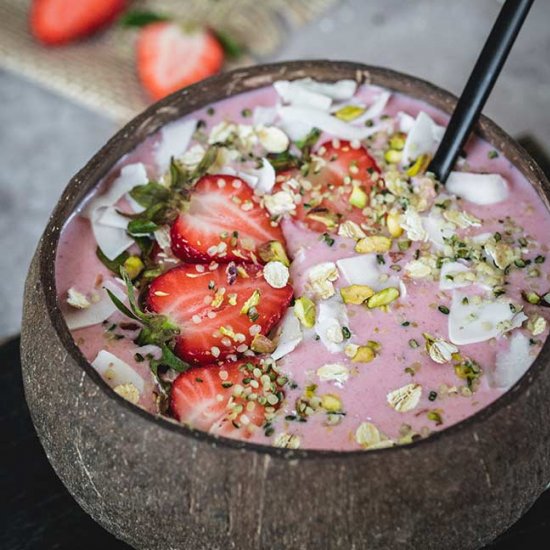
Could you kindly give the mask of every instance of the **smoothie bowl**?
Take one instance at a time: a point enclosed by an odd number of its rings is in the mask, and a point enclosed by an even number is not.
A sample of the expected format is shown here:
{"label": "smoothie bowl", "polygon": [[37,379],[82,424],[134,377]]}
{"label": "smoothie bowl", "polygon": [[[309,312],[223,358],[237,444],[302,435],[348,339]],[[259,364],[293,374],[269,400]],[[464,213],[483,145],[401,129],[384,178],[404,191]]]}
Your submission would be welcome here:
{"label": "smoothie bowl", "polygon": [[550,263],[546,258],[550,219],[545,178],[527,154],[491,122],[484,118],[444,187],[426,171],[455,98],[425,82],[387,70],[349,63],[317,61],[269,65],[236,71],[185,89],[153,106],[118,133],[70,183],[50,221],[33,262],[27,284],[22,346],[27,400],[39,435],[55,470],[83,508],[112,533],[139,548],[398,548],[476,548],[493,539],[531,505],[550,479],[547,318]]}

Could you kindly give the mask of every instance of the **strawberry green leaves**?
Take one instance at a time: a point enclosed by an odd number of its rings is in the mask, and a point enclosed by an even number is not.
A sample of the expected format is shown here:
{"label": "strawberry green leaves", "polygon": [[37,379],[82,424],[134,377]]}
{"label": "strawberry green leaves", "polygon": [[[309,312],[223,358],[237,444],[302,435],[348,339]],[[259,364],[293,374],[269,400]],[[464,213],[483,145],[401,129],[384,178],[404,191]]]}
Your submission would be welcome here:
{"label": "strawberry green leaves", "polygon": [[129,308],[116,296],[110,290],[106,289],[109,296],[119,311],[129,318],[134,320],[140,324],[142,328],[137,338],[136,343],[141,346],[151,344],[160,347],[162,351],[162,355],[160,359],[151,359],[150,366],[156,376],[158,367],[162,365],[180,372],[185,371],[191,366],[177,357],[172,351],[170,344],[173,339],[179,335],[179,328],[172,323],[168,317],[143,311],[138,305],[133,284],[126,270],[122,266],[120,273],[126,285],[129,305]]}

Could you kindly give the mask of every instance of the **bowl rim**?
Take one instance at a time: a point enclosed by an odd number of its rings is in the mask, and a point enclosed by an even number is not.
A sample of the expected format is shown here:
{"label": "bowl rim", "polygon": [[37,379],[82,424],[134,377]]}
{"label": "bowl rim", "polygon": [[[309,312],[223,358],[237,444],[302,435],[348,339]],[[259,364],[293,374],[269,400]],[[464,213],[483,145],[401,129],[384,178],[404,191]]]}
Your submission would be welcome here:
{"label": "bowl rim", "polygon": [[[373,459],[383,453],[409,452],[444,442],[474,425],[484,422],[510,405],[518,395],[525,394],[542,373],[550,356],[550,338],[547,338],[533,363],[516,383],[493,402],[461,421],[409,444],[371,450],[288,449],[210,434],[157,414],[153,414],[130,402],[112,390],[85,357],[71,335],[58,304],[55,271],[55,265],[60,234],[64,226],[75,212],[73,207],[66,213],[66,204],[76,198],[76,205],[112,170],[128,151],[120,155],[105,168],[103,174],[98,176],[92,173],[102,164],[100,159],[130,133],[146,129],[141,141],[164,125],[217,101],[266,86],[277,73],[283,78],[289,73],[296,73],[292,79],[307,76],[315,69],[333,68],[335,78],[324,78],[325,81],[342,79],[341,72],[349,72],[348,79],[353,73],[359,82],[366,81],[429,103],[436,98],[440,104],[435,107],[449,115],[457,99],[455,95],[425,80],[395,70],[355,62],[315,59],[262,64],[233,70],[212,77],[178,91],[153,104],[131,120],[110,138],[107,142],[68,183],[54,209],[39,244],[38,253],[38,270],[48,316],[58,338],[68,354],[94,382],[108,399],[162,429],[217,447],[258,453],[285,460],[351,458]],[[498,150],[505,148],[508,157],[511,152],[524,161],[525,166],[519,167],[516,162],[512,163],[533,186],[549,211],[550,185],[544,173],[528,153],[510,136],[490,119],[482,115],[474,133],[492,143],[499,140]],[[171,103],[180,96],[198,96],[208,87],[215,87],[222,91],[226,85],[243,77],[257,80],[248,88],[236,92],[233,88],[225,95],[219,93],[217,99],[197,102],[187,113],[174,116],[147,130],[149,121],[167,111],[169,117]],[[93,184],[87,186],[85,193],[79,191],[82,181],[90,177],[90,173],[95,176]],[[392,83],[401,83],[405,89],[392,88]],[[488,132],[494,137],[490,140]]]}

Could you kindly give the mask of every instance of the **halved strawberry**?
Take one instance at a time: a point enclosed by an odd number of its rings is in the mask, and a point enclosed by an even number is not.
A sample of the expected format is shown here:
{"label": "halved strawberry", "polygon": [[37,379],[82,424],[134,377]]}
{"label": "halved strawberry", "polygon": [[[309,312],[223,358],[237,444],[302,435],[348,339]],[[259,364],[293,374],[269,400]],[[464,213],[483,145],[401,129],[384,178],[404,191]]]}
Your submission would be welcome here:
{"label": "halved strawberry", "polygon": [[[181,330],[175,348],[175,353],[186,361],[204,364],[246,351],[256,334],[266,335],[279,320],[291,301],[293,292],[290,283],[280,289],[273,288],[264,280],[262,267],[254,264],[236,264],[206,266],[202,264],[182,264],[159,276],[149,286],[146,299],[148,310],[168,316]],[[254,299],[245,304],[253,295]]]}
{"label": "halved strawberry", "polygon": [[202,28],[187,30],[182,26],[171,22],[158,22],[146,26],[140,32],[137,45],[137,69],[139,77],[144,87],[153,99],[157,100],[179,89],[199,81],[216,73],[221,69],[224,59],[224,54],[222,46],[213,34],[206,29]]}
{"label": "halved strawberry", "polygon": [[[311,188],[301,189],[302,199],[296,208],[296,217],[314,231],[323,232],[334,230],[339,220],[351,220],[361,224],[364,219],[361,206],[353,205],[361,203],[355,199],[364,193],[368,196],[375,184],[372,174],[381,172],[375,161],[369,154],[364,146],[352,146],[351,142],[334,140],[322,144],[314,154],[325,161],[318,172],[307,174],[306,179],[313,184]],[[278,175],[279,184],[277,188],[284,187],[284,180],[292,177],[297,173],[288,171]],[[353,188],[357,189],[352,197]]]}
{"label": "halved strawberry", "polygon": [[[250,384],[255,379],[254,370],[258,369],[263,374],[268,368],[257,358],[193,368],[179,375],[173,383],[170,398],[170,408],[173,416],[179,421],[192,427],[218,435],[249,438],[253,431],[267,422],[265,406],[276,406],[280,403],[281,389],[274,380],[266,393],[263,384]],[[276,405],[272,405],[266,398],[270,394],[278,396]],[[253,393],[257,396],[253,400],[246,397]]]}
{"label": "halved strawberry", "polygon": [[284,238],[280,227],[270,220],[269,214],[258,202],[249,186],[242,180],[234,176],[222,175],[207,175],[200,179],[191,195],[189,207],[174,223],[171,230],[172,247],[174,254],[185,261],[196,262],[209,262],[214,259],[219,262],[238,261],[256,259],[258,246],[272,240],[277,240],[284,243]]}
{"label": "halved strawberry", "polygon": [[42,42],[49,45],[63,44],[86,36],[113,21],[125,8],[127,4],[126,0],[34,0],[30,11],[30,24],[33,35]]}

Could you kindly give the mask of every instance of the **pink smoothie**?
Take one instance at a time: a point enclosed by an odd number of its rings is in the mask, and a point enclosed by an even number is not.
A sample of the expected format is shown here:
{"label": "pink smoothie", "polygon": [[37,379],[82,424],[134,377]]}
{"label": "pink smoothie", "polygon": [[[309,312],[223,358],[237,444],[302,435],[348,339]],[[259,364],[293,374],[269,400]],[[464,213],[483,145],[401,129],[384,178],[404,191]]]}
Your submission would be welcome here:
{"label": "pink smoothie", "polygon": [[[259,429],[245,435],[236,430],[228,435],[264,444],[314,449],[357,450],[403,444],[458,423],[495,401],[514,384],[534,360],[548,333],[543,295],[548,291],[550,268],[545,241],[550,232],[550,215],[536,192],[508,160],[479,138],[471,139],[457,170],[463,173],[498,175],[494,197],[477,197],[469,181],[456,180],[460,193],[426,183],[422,170],[413,176],[405,174],[418,156],[418,144],[409,140],[420,112],[430,115],[434,133],[447,120],[446,115],[422,102],[393,92],[385,104],[379,99],[385,90],[364,84],[347,99],[331,97],[331,91],[306,87],[317,99],[325,98],[329,108],[320,105],[318,111],[333,118],[342,106],[357,106],[356,119],[337,120],[354,128],[380,128],[377,132],[358,140],[376,160],[391,199],[382,208],[382,221],[392,212],[398,221],[392,232],[388,221],[360,224],[363,237],[352,238],[336,227],[327,230],[328,239],[307,227],[290,212],[276,215],[286,241],[294,298],[307,296],[315,303],[317,324],[323,301],[337,302],[347,316],[345,338],[330,350],[318,336],[320,329],[301,326],[299,343],[276,361],[278,370],[288,378],[284,400],[267,430]],[[159,167],[158,154],[164,138],[159,132],[122,159],[67,223],[60,239],[56,268],[59,303],[68,317],[91,309],[104,295],[103,286],[107,280],[123,289],[114,274],[96,257],[97,242],[90,222],[89,207],[111,187],[123,167],[142,162],[148,179],[159,180],[167,167]],[[75,340],[85,357],[93,363],[102,350],[112,354],[132,369],[136,376],[102,370],[103,377],[117,392],[154,414],[171,415],[160,405],[160,392],[146,356],[152,351],[134,343],[141,327],[115,310],[98,323],[71,330]],[[298,94],[283,95],[270,86],[219,102],[182,120],[204,120],[200,131],[206,136],[223,121],[253,127],[261,115],[265,126],[279,127],[292,139],[297,129],[287,126],[280,117],[257,107],[273,109],[278,103],[303,110]],[[376,268],[380,288],[371,288],[372,294],[389,287],[399,290],[399,297],[381,308],[347,302],[340,292],[353,284],[336,262],[343,259],[364,257],[377,253]],[[470,250],[473,236],[481,235],[475,258],[458,261],[477,277],[460,288],[440,288],[441,265],[455,261],[456,248],[428,231],[429,219],[443,220],[445,240],[454,235]],[[479,302],[509,306],[511,315],[493,308],[486,315],[497,315],[480,326],[489,333],[491,321],[499,327],[495,334],[482,338],[452,335],[484,315]],[[312,291],[311,269],[325,263],[334,264],[338,277],[328,284],[334,286],[334,295],[326,299]],[[359,240],[380,235],[390,240],[390,249],[358,254]],[[387,183],[398,172],[408,188],[401,195]],[[481,371],[470,379],[462,375],[466,359],[475,362]],[[370,123],[354,122],[364,110],[379,101]],[[134,207],[125,192],[116,203],[118,209],[130,213]],[[423,220],[417,232],[408,219],[404,205]],[[325,130],[313,148],[341,136]],[[421,185],[427,185],[427,204],[412,205],[421,195]],[[368,361],[358,361],[356,348],[370,348]],[[323,377],[317,371],[327,365],[337,365],[337,370]],[[299,402],[313,401],[310,413],[301,415]],[[197,133],[183,149],[173,154],[182,156],[197,142]],[[434,341],[443,345],[443,359],[430,347]],[[444,217],[449,210],[467,214],[466,218]],[[268,335],[276,344],[280,335],[280,325]],[[465,318],[460,318],[460,303],[472,309]],[[492,280],[478,273],[489,264]],[[165,270],[181,261],[168,256]],[[428,274],[421,271],[418,261],[429,265]],[[367,206],[364,217],[377,216]],[[236,169],[235,159],[229,159],[226,166]],[[168,371],[166,380],[173,380],[177,373]],[[131,254],[139,251],[135,244],[127,248]],[[70,288],[77,297],[67,302]],[[403,157],[412,150],[410,162]],[[88,303],[77,305],[80,296]],[[446,281],[457,282],[453,274]]]}

